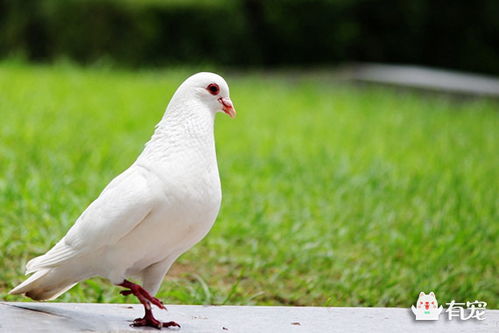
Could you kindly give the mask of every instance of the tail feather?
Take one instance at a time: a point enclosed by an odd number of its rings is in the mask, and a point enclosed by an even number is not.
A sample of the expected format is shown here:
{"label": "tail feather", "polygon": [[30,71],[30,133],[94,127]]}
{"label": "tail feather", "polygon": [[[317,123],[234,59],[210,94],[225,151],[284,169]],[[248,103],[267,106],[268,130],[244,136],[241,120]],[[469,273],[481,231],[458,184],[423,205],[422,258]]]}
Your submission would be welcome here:
{"label": "tail feather", "polygon": [[36,285],[39,284],[39,280],[43,278],[49,271],[49,269],[44,269],[46,270],[42,270],[38,271],[23,282],[14,288],[10,291],[9,290],[9,294],[23,294]]}
{"label": "tail feather", "polygon": [[50,269],[43,269],[36,271],[33,275],[10,291],[9,294],[23,294],[35,300],[50,300],[57,297],[74,286],[76,282],[65,279],[58,278],[60,275],[55,272],[56,269],[52,268]]}
{"label": "tail feather", "polygon": [[75,251],[71,247],[66,245],[63,238],[63,240],[59,241],[56,245],[45,254],[32,259],[27,263],[26,268],[26,275],[42,269],[52,267],[65,261],[75,256]]}

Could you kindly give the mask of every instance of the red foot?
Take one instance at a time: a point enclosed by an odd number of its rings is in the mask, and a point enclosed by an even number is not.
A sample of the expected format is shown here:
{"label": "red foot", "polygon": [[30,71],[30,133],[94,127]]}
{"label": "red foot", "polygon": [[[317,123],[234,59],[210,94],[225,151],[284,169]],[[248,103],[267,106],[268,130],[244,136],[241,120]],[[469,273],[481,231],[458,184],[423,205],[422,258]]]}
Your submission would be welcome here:
{"label": "red foot", "polygon": [[166,309],[161,301],[153,296],[139,285],[133,283],[125,279],[124,282],[118,286],[120,286],[130,289],[119,292],[123,295],[128,295],[132,294],[136,296],[143,305],[145,309],[145,316],[142,318],[136,318],[130,326],[135,327],[153,327],[159,329],[163,327],[181,327],[178,323],[172,321],[168,322],[162,322],[153,317],[151,306],[151,303],[157,306],[161,309]]}
{"label": "red foot", "polygon": [[167,322],[162,322],[154,318],[151,313],[150,317],[146,314],[147,315],[143,318],[136,318],[130,326],[135,327],[153,327],[159,329],[163,327],[181,327],[179,324],[173,321]]}
{"label": "red foot", "polygon": [[148,291],[144,289],[139,285],[133,283],[125,279],[124,282],[118,286],[120,286],[130,289],[119,292],[124,296],[132,294],[135,295],[144,306],[149,302],[155,305],[161,309],[167,309],[160,300],[151,295]]}
{"label": "red foot", "polygon": [[168,321],[170,322],[162,322],[162,326],[165,327],[176,327],[180,328],[181,326],[177,323],[173,321]]}

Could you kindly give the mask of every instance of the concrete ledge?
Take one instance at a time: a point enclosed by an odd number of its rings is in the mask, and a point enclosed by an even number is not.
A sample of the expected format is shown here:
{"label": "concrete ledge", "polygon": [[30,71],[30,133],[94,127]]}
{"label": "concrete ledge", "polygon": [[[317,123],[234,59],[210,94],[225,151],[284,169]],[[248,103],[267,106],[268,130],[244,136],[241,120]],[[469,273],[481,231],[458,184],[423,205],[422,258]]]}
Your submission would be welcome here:
{"label": "concrete ledge", "polygon": [[475,74],[416,66],[402,65],[371,64],[367,63],[342,69],[344,77],[355,81],[386,84],[398,86],[440,91],[452,93],[475,95],[494,97],[499,97],[499,79],[495,77]]}
{"label": "concrete ledge", "polygon": [[[163,329],[162,331],[170,332],[177,331],[182,333],[201,332],[256,332],[260,333],[301,332],[307,333],[346,332],[429,332],[433,333],[444,332],[499,332],[499,310],[487,310],[485,320],[481,321],[472,320],[464,321],[455,320],[449,321],[442,314],[439,321],[425,322],[416,322],[409,309],[399,308],[342,308],[308,307],[225,306],[168,305],[168,311],[153,309],[158,319],[165,321],[173,320],[182,325],[181,329]],[[124,332],[157,331],[151,328],[140,329],[129,327],[130,321],[143,315],[142,305],[130,304],[25,303],[4,302],[0,304],[0,332]]]}

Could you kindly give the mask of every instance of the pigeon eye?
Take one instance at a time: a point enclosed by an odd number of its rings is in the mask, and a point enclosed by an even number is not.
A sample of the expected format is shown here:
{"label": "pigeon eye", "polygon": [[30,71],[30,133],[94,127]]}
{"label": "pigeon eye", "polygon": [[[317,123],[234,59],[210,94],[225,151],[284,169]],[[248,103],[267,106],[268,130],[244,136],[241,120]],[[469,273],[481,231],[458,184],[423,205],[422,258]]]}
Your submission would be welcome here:
{"label": "pigeon eye", "polygon": [[220,91],[220,89],[218,85],[214,83],[210,83],[206,89],[213,95],[217,95]]}

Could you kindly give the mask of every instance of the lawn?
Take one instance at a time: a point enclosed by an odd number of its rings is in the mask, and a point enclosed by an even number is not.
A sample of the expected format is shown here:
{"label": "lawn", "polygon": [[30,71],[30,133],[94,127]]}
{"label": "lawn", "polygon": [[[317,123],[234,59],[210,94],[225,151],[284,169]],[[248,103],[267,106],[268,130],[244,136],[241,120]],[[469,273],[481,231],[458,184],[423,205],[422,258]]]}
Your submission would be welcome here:
{"label": "lawn", "polygon": [[[217,148],[223,191],[222,209],[214,227],[205,239],[177,261],[164,282],[158,296],[168,303],[345,306],[408,306],[414,304],[420,291],[435,292],[439,302],[484,300],[490,309],[499,307],[499,206],[498,101],[454,98],[368,86],[360,87],[305,78],[291,80],[285,76],[222,73],[229,83],[238,115],[234,121],[220,113],[216,126]],[[183,69],[134,72],[101,68],[82,69],[71,65],[37,66],[6,62],[0,63],[0,297],[11,302],[29,299],[5,294],[23,279],[24,265],[30,258],[43,253],[63,236],[75,219],[113,177],[130,166],[153,131],[177,85],[193,70]],[[79,284],[57,300],[68,302],[134,302],[134,298],[119,296],[118,289],[99,277]]]}

